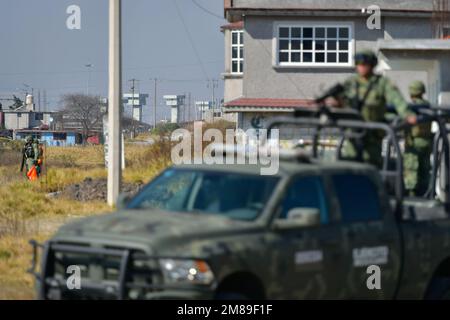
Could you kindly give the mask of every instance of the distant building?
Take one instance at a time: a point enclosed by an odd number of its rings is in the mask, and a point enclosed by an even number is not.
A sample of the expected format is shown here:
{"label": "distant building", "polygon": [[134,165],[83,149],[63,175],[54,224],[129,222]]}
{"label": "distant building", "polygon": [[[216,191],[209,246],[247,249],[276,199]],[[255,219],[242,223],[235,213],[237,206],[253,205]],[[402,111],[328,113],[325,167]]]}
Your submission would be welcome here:
{"label": "distant building", "polygon": [[25,100],[25,104],[21,106],[14,109],[10,107],[9,109],[5,109],[0,106],[0,129],[3,129],[13,131],[23,129],[34,129],[49,128],[53,119],[52,116],[54,112],[41,112],[35,110],[34,99],[32,95],[27,95]]}
{"label": "distant building", "polygon": [[222,111],[222,108],[214,108],[214,103],[211,101],[198,101],[196,102],[195,103],[196,109],[199,114],[199,118],[203,121],[208,122],[206,123],[211,123],[218,120],[223,120],[233,122],[234,120],[232,117],[228,116],[229,117],[224,117],[224,115]]}
{"label": "distant building", "polygon": [[180,121],[180,108],[184,108],[185,106],[185,102],[186,96],[184,95],[166,95],[163,97],[166,102],[166,106],[170,108],[171,110],[171,123],[179,123]]}
{"label": "distant building", "polygon": [[44,143],[48,146],[71,146],[78,145],[82,143],[82,137],[81,133],[74,131],[54,131],[32,130],[15,130],[16,139],[21,140],[25,139],[28,135],[39,140]]}
{"label": "distant building", "polygon": [[141,122],[142,122],[143,118],[142,111],[143,105],[145,105],[147,100],[149,96],[148,94],[142,94],[135,92],[134,94],[132,93],[127,93],[123,95],[123,101],[127,106],[131,107],[131,117],[135,120]]}
{"label": "distant building", "polygon": [[12,130],[29,129],[47,127],[47,128],[51,126],[53,112],[40,112],[25,110],[27,109],[23,107],[15,110],[6,110],[0,111],[2,114],[0,118],[3,123],[0,123],[0,127],[2,127],[7,130]]}

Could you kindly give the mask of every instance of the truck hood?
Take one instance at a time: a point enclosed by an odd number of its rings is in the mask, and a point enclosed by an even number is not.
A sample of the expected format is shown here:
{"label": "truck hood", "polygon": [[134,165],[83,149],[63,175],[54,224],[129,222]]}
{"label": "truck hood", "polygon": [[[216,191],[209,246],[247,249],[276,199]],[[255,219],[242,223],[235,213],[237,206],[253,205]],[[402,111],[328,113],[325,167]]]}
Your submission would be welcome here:
{"label": "truck hood", "polygon": [[128,210],[110,214],[81,219],[61,227],[55,237],[56,240],[71,238],[83,241],[87,241],[91,238],[98,240],[103,239],[131,242],[136,241],[149,244],[153,246],[158,246],[168,242],[180,242],[185,243],[189,240],[223,236],[244,232],[248,232],[252,229],[260,229],[256,223],[252,222],[233,220],[219,215],[180,213],[150,210]]}

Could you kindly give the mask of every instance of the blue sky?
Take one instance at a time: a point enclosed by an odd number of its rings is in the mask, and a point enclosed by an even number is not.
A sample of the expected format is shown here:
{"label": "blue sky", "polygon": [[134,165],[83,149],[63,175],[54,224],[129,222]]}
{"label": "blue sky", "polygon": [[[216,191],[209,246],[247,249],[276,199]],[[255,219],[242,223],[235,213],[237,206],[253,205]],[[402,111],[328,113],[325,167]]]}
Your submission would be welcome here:
{"label": "blue sky", "polygon": [[[0,38],[2,45],[0,49],[0,99],[9,96],[14,92],[20,95],[25,83],[34,87],[36,100],[38,89],[47,91],[49,110],[58,106],[62,94],[76,92],[86,92],[88,80],[90,77],[90,92],[107,97],[108,41],[108,0],[1,0],[0,5]],[[211,89],[207,87],[207,79],[219,79],[223,68],[224,60],[223,37],[219,27],[227,22],[196,7],[191,0],[177,0],[182,16],[189,30],[194,44],[189,41],[189,37],[177,13],[174,0],[123,0],[123,83],[124,93],[130,86],[129,79],[135,78],[140,80],[139,85],[141,92],[153,94],[153,84],[150,78],[160,78],[158,94],[159,117],[164,117],[170,113],[163,107],[162,94],[179,94],[192,92],[192,100],[201,100],[210,99]],[[67,15],[66,10],[69,5],[78,5],[81,9],[81,30],[69,30],[66,26]],[[200,5],[219,16],[223,16],[223,0],[196,0]],[[144,107],[144,121],[150,122],[150,108],[153,104],[153,97],[148,105]],[[223,86],[220,80],[218,96],[222,96]],[[89,74],[86,64],[94,64]],[[4,100],[3,105],[10,105]],[[193,45],[198,53],[197,57]]]}

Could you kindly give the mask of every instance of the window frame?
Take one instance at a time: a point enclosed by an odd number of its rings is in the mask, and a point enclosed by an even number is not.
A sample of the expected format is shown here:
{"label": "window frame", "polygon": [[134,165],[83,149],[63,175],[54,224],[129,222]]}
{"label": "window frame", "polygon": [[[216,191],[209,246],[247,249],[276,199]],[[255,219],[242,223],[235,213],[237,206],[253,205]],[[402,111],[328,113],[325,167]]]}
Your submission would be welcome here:
{"label": "window frame", "polygon": [[321,186],[321,193],[320,197],[323,197],[325,209],[326,209],[327,221],[322,223],[322,212],[320,212],[320,219],[321,221],[319,227],[322,227],[335,224],[333,210],[330,203],[329,198],[329,194],[327,178],[325,176],[318,174],[298,174],[289,178],[289,179],[285,185],[282,195],[278,201],[276,213],[275,220],[285,220],[282,218],[283,212],[283,205],[285,201],[289,191],[295,184],[298,180],[310,178],[315,178],[320,182]]}
{"label": "window frame", "polygon": [[[239,29],[235,30],[231,30],[230,35],[230,74],[237,75],[242,75],[244,72],[244,37],[244,30],[242,29]],[[233,58],[233,49],[237,47],[237,58]],[[239,71],[233,71],[233,63],[237,61],[237,69]],[[233,43],[233,35],[237,33],[237,43]],[[241,48],[242,50],[242,57],[241,54]],[[241,64],[242,62],[242,66],[241,68]]]}
{"label": "window frame", "polygon": [[44,121],[44,113],[40,112],[35,112],[34,115],[34,120],[37,121]]}
{"label": "window frame", "polygon": [[[350,68],[354,67],[354,63],[353,58],[355,50],[354,22],[322,22],[318,23],[314,22],[306,22],[294,21],[292,22],[278,22],[274,23],[273,34],[273,66],[279,68],[313,68],[317,67],[322,68]],[[315,62],[315,55],[316,51],[315,46],[316,39],[314,29],[318,28],[348,28],[349,33],[348,38],[348,50],[339,50],[339,45],[331,52],[336,52],[337,56],[340,53],[347,53],[349,57],[348,63],[341,63]],[[292,53],[292,39],[300,40],[300,50],[294,50],[302,55],[303,51],[303,34],[301,34],[300,38],[293,38],[290,30],[290,33],[288,38],[280,38],[280,28],[288,28],[291,30],[292,28],[313,28],[312,43],[312,49],[306,51],[312,53],[313,58],[313,62],[280,62],[279,56],[280,52],[280,39],[285,39],[289,41],[289,48],[284,50],[290,54]],[[325,42],[325,49],[318,52],[324,52],[326,62],[327,58],[326,56],[329,51],[327,49],[327,40],[331,39],[325,35],[324,38],[319,38]],[[337,34],[336,38],[331,38],[339,43],[339,37]]]}
{"label": "window frame", "polygon": [[[153,188],[152,184],[162,177],[169,171],[174,171],[192,173],[197,175],[192,183],[190,190],[192,194],[187,196],[184,202],[186,205],[190,205],[189,203],[198,196],[199,186],[195,186],[198,175],[211,174],[218,174],[226,176],[226,172],[221,170],[198,169],[194,169],[187,167],[179,166],[181,167],[172,167],[166,169],[150,181],[135,195],[126,203],[126,208],[132,210],[142,210],[141,208],[137,208],[136,206],[139,199],[147,190]],[[253,219],[232,219],[237,221],[254,222],[259,220],[266,215],[267,209],[270,205],[276,195],[275,191],[283,179],[277,175],[273,175],[266,178],[274,180],[274,189],[268,193],[264,206]],[[264,178],[265,177],[258,174],[235,171],[230,174],[242,177]],[[216,215],[215,213],[211,213],[205,212],[205,214],[212,215]],[[191,212],[177,211],[183,213],[193,213]],[[153,208],[150,209],[146,208],[149,210],[153,210]],[[175,210],[170,213],[176,212]],[[223,214],[216,214],[221,215]]]}
{"label": "window frame", "polygon": [[[385,212],[383,203],[383,199],[378,191],[379,186],[380,187],[371,175],[364,172],[333,172],[329,174],[330,182],[333,194],[335,198],[337,207],[339,213],[337,222],[341,224],[353,224],[370,223],[374,223],[383,222],[385,218]],[[334,178],[338,176],[353,176],[364,177],[372,186],[377,199],[378,205],[379,214],[378,218],[374,219],[371,218],[367,219],[360,219],[356,221],[344,221],[344,214],[339,195],[338,189],[335,184]]]}
{"label": "window frame", "polygon": [[53,132],[52,135],[52,140],[55,141],[67,141],[67,138],[68,136],[66,132]]}

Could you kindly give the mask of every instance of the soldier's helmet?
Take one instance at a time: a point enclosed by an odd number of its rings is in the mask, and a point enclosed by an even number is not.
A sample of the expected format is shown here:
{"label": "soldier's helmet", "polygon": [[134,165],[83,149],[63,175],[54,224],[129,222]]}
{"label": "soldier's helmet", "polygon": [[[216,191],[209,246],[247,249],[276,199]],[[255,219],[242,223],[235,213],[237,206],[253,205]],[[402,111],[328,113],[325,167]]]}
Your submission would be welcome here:
{"label": "soldier's helmet", "polygon": [[28,143],[33,141],[33,140],[32,136],[26,136],[25,141]]}
{"label": "soldier's helmet", "polygon": [[368,50],[364,50],[356,53],[355,57],[354,57],[356,66],[357,65],[360,64],[367,64],[373,66],[371,67],[375,67],[378,63],[378,59],[377,56],[374,51]]}
{"label": "soldier's helmet", "polygon": [[425,84],[421,81],[415,81],[411,83],[409,87],[409,91],[410,95],[414,96],[418,96],[422,95],[426,93],[426,89]]}

